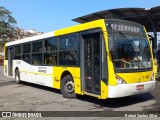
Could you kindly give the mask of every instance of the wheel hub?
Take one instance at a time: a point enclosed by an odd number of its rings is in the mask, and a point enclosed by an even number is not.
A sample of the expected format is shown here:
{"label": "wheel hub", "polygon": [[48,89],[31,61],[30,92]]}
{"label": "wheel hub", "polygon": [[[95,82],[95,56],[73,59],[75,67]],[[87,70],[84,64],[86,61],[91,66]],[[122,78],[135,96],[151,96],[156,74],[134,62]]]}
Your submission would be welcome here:
{"label": "wheel hub", "polygon": [[74,83],[72,81],[68,81],[65,86],[66,91],[69,93],[73,93],[74,91]]}

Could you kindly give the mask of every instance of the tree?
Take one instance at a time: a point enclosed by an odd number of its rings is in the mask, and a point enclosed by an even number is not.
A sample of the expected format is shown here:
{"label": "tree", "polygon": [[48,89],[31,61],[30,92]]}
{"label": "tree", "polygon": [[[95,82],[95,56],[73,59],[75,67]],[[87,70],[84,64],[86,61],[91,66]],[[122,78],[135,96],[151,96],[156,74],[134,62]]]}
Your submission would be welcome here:
{"label": "tree", "polygon": [[0,46],[1,48],[3,44],[4,45],[5,42],[13,40],[14,36],[17,34],[16,30],[17,32],[16,28],[17,29],[15,25],[16,25],[17,22],[16,21],[12,16],[12,13],[8,10],[3,7],[0,6]]}

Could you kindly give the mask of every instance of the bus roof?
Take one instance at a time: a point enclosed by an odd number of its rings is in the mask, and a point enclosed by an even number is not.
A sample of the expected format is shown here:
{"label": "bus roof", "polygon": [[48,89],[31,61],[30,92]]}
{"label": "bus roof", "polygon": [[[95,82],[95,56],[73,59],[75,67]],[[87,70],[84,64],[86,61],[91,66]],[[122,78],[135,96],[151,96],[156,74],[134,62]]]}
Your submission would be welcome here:
{"label": "bus roof", "polygon": [[5,46],[12,46],[12,45],[24,43],[38,40],[47,38],[57,36],[63,35],[67,34],[81,31],[86,30],[97,28],[105,28],[104,23],[104,19],[99,19],[101,20],[97,20],[86,23],[81,24],[66,28],[57,30],[50,32],[35,36],[22,39],[21,39],[14,41],[6,43]]}
{"label": "bus roof", "polygon": [[4,45],[9,46],[22,43],[33,41],[46,38],[51,37],[54,35],[54,31],[46,33],[39,35],[35,36],[22,39],[16,40],[17,41],[8,42]]}

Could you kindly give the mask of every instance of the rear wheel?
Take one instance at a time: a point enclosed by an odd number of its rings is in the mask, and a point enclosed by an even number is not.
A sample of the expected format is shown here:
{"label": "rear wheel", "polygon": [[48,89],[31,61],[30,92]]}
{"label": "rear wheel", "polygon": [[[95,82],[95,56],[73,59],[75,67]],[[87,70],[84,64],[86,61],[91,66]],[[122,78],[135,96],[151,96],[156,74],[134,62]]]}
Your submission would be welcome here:
{"label": "rear wheel", "polygon": [[60,87],[62,95],[66,98],[76,98],[76,95],[74,91],[74,82],[71,76],[69,75],[65,76],[61,81],[61,89]]}
{"label": "rear wheel", "polygon": [[21,83],[19,70],[16,70],[15,73],[15,80],[17,84],[20,84]]}

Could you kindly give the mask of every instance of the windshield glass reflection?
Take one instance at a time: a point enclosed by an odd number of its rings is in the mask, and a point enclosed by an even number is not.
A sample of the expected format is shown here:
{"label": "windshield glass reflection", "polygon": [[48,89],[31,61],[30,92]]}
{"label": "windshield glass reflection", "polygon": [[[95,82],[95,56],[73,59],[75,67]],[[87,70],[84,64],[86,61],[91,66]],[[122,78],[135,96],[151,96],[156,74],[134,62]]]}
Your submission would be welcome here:
{"label": "windshield glass reflection", "polygon": [[112,32],[112,34],[109,34],[109,41],[111,48],[112,57],[115,69],[137,69],[150,68],[152,67],[151,60],[151,56],[150,49],[148,41],[146,37],[141,35],[141,34],[130,33],[124,32]]}

